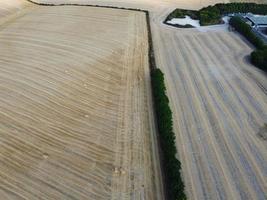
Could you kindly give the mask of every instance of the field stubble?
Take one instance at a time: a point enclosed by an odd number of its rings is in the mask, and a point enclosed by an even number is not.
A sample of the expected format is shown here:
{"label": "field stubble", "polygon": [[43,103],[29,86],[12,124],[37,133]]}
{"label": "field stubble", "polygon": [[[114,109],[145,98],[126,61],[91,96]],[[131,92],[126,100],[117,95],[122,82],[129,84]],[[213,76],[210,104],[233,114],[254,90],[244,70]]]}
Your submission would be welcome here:
{"label": "field stubble", "polygon": [[[174,117],[174,126],[179,156],[182,164],[182,168],[188,199],[204,199],[266,199],[267,184],[266,180],[267,172],[267,150],[266,141],[261,138],[258,133],[267,121],[267,108],[266,91],[267,85],[266,74],[249,64],[245,58],[253,50],[244,39],[235,33],[230,33],[224,30],[207,32],[203,33],[193,29],[189,30],[183,30],[165,26],[161,23],[174,8],[197,9],[207,5],[222,2],[209,0],[201,1],[192,0],[188,1],[150,1],[146,0],[120,1],[115,2],[107,0],[96,1],[92,0],[60,0],[61,3],[75,3],[107,5],[146,9],[150,11],[154,49],[157,65],[165,74],[167,88]],[[84,59],[80,57],[81,52],[77,51],[77,63]],[[121,122],[121,126],[131,130],[128,123]],[[127,105],[124,114],[118,114],[120,119],[127,115]],[[56,2],[53,0],[38,0],[38,2]],[[128,156],[133,154],[124,154],[124,159],[129,161]],[[112,138],[105,134],[109,140],[107,143],[112,143]],[[118,183],[114,182],[113,187],[118,189]],[[130,145],[123,140],[120,145]],[[113,197],[118,197],[119,192],[113,193]],[[57,59],[49,60],[54,64]],[[122,190],[126,190],[127,185],[124,186]],[[111,130],[109,126],[104,130]],[[37,64],[41,61],[33,61]],[[115,151],[113,147],[109,151]],[[119,141],[121,136],[117,135]],[[116,158],[118,164],[120,159]],[[40,151],[40,156],[44,153]],[[78,171],[79,166],[75,166]],[[150,98],[149,94],[146,98]],[[118,129],[122,131],[126,129]],[[116,147],[119,149],[124,147]]]}
{"label": "field stubble", "polygon": [[153,199],[162,198],[160,177],[156,162],[153,138],[154,130],[153,115],[151,107],[148,56],[147,27],[145,17],[145,13],[112,9],[68,6],[64,7],[51,7],[31,6],[30,12],[24,13],[16,19],[5,23],[2,27],[0,37],[0,144],[0,198],[10,199],[80,199]]}
{"label": "field stubble", "polygon": [[266,179],[267,171],[266,165],[267,161],[266,142],[258,136],[258,132],[267,120],[266,75],[255,67],[247,63],[246,56],[251,52],[251,48],[235,33],[220,31],[200,33],[196,30],[179,30],[167,29],[155,37],[161,47],[156,49],[156,55],[159,55],[157,65],[162,67],[167,77],[168,93],[171,98],[171,104],[173,108],[178,151],[183,165],[184,178],[187,188],[187,194],[190,199],[266,199],[267,183]]}

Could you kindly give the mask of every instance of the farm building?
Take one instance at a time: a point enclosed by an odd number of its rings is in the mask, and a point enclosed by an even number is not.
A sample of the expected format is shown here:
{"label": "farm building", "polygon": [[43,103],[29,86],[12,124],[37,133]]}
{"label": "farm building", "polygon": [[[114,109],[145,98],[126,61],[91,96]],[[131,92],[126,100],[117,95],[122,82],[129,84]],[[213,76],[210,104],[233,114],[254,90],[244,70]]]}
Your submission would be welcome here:
{"label": "farm building", "polygon": [[267,27],[267,16],[262,16],[249,14],[245,17],[252,23],[253,26],[260,27]]}

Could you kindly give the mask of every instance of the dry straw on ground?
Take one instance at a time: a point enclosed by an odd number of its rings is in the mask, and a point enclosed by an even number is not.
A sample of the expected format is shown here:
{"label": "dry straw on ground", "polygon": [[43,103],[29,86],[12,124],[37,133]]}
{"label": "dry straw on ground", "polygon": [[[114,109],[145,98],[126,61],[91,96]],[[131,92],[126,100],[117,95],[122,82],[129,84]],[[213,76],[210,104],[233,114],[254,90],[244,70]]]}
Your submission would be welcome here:
{"label": "dry straw on ground", "polygon": [[[157,167],[152,150],[155,146],[152,137],[154,133],[154,125],[151,109],[148,56],[147,28],[145,13],[140,12],[100,8],[70,6],[64,7],[46,7],[31,5],[14,20],[7,21],[2,27],[0,35],[0,131],[0,199],[37,199],[153,199],[162,198],[160,183]],[[118,174],[113,170],[118,168]]]}
{"label": "dry straw on ground", "polygon": [[[9,24],[1,25],[0,44],[0,111],[1,185],[1,196],[11,197],[43,194],[44,199],[56,197],[80,198],[90,195],[97,198],[129,199],[131,194],[132,199],[160,199],[160,180],[153,180],[153,174],[157,179],[156,161],[154,140],[148,135],[153,134],[151,118],[150,96],[148,68],[146,61],[145,19],[144,15],[133,12],[103,9],[92,12],[70,7],[64,8],[58,7],[46,9],[42,8],[34,9]],[[266,74],[249,64],[245,58],[252,50],[249,44],[237,34],[223,29],[214,31],[200,32],[194,29],[183,30],[163,25],[162,21],[175,7],[195,9],[218,2],[210,0],[157,1],[141,0],[126,1],[94,0],[53,0],[39,0],[39,2],[69,2],[105,5],[146,9],[150,11],[154,50],[157,64],[165,74],[167,89],[174,116],[174,125],[187,195],[189,199],[266,199],[267,183],[267,153],[266,140],[262,140],[258,135],[259,130],[267,120]]]}

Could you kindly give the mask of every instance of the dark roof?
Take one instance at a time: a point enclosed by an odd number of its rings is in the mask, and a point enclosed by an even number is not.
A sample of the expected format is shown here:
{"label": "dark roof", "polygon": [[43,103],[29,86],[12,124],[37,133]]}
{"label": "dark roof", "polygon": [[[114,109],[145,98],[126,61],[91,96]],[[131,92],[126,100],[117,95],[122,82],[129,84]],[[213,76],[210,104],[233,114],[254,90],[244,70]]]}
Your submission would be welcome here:
{"label": "dark roof", "polygon": [[247,18],[255,24],[258,25],[267,25],[267,16],[247,16]]}

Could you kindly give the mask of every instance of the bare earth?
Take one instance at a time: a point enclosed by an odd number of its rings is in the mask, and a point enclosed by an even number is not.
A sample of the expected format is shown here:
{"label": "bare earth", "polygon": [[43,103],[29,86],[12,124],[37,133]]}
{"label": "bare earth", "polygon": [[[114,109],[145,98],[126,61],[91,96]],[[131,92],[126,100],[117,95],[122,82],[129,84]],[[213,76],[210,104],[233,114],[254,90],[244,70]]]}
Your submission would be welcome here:
{"label": "bare earth", "polygon": [[71,6],[65,7],[47,7],[31,6],[29,10],[15,20],[1,25],[0,38],[0,164],[0,199],[78,199],[158,199],[162,198],[160,178],[157,159],[152,151],[155,146],[153,142],[154,128],[151,104],[148,59],[148,50],[146,22],[144,13],[110,9]]}
{"label": "bare earth", "polygon": [[[122,79],[128,76],[118,75],[121,68],[110,69],[110,64],[117,64],[122,51],[114,54],[115,60],[107,55],[94,61],[96,57],[122,43],[125,29],[109,26],[112,31],[107,33],[109,40],[105,39],[100,54],[91,44],[91,36],[96,40],[106,31],[105,25],[101,31],[95,29],[94,33],[85,28],[88,34],[76,35],[85,27],[81,26],[66,30],[55,21],[52,29],[45,21],[50,16],[42,15],[44,25],[36,23],[31,27],[44,27],[39,32],[39,36],[20,25],[19,20],[3,29],[0,33],[1,88],[0,99],[1,114],[6,113],[4,119],[8,120],[0,130],[3,140],[1,147],[8,153],[3,153],[5,160],[11,166],[5,166],[6,171],[0,171],[1,174],[10,174],[5,179],[5,188],[15,187],[12,191],[22,195],[26,192],[19,190],[23,186],[36,192],[48,186],[37,189],[42,183],[30,178],[28,184],[14,184],[17,180],[25,180],[25,177],[42,177],[49,186],[56,186],[78,199],[84,191],[101,199],[143,199],[137,194],[145,194],[144,199],[162,199],[161,180],[153,180],[153,174],[160,173],[157,164],[157,153],[153,129],[148,101],[150,97],[148,83],[148,68],[144,67],[145,84],[139,95],[137,87],[127,87],[124,92],[109,85],[118,79],[113,78],[111,82],[103,82],[103,77],[111,73]],[[96,4],[146,9],[150,11],[154,47],[157,64],[165,73],[167,88],[173,112],[176,141],[182,166],[182,170],[188,198],[198,200],[214,199],[249,200],[267,200],[267,143],[258,134],[267,121],[267,75],[249,64],[246,57],[252,51],[252,47],[239,35],[222,28],[210,29],[205,32],[194,29],[179,29],[163,25],[162,22],[170,11],[177,7],[195,9],[219,2],[212,0],[180,0],[134,0],[130,1],[118,0],[39,0],[37,2]],[[142,185],[142,176],[128,176],[128,170],[125,176],[112,176],[112,184],[106,189],[100,188],[107,183],[104,174],[112,174],[112,168],[122,162],[129,168],[138,164],[140,170],[144,169],[145,190],[140,189],[131,196],[124,196]],[[94,88],[100,85],[104,88],[109,88],[113,99],[114,107],[110,106],[104,111],[103,103],[98,104],[100,92],[96,93]],[[119,13],[130,13],[117,10],[112,16],[109,12],[103,20],[103,10],[99,16],[94,12],[91,21],[99,20],[106,25],[110,24]],[[81,158],[73,161],[76,157],[70,149],[74,149],[95,164],[94,170],[88,171],[80,162]],[[36,154],[17,151],[23,143],[30,144],[39,149]],[[34,162],[32,166],[13,175],[12,166]],[[96,78],[91,78],[88,84],[90,91],[84,95],[81,88],[88,74]],[[62,32],[70,36],[74,30],[76,41],[65,39],[65,34],[55,38],[55,32]],[[51,34],[48,51],[45,47],[42,31]],[[144,40],[129,33],[127,42],[120,49],[125,49],[129,41]],[[27,45],[29,38],[33,38],[30,46],[10,49],[11,44],[17,41],[16,46]],[[132,70],[138,65],[132,59],[124,69]],[[98,184],[92,192],[85,186],[93,180]],[[131,24],[132,20],[124,21],[120,14],[116,19],[117,23]],[[67,45],[71,56],[67,56],[61,43],[63,39]],[[10,125],[10,120],[24,121],[14,127]],[[85,63],[92,73],[83,71],[81,63]],[[141,57],[140,48],[135,45],[138,50],[133,52],[137,58]],[[22,36],[14,40],[13,35],[27,33],[28,37]],[[62,168],[78,174],[62,174]],[[82,181],[78,178],[81,173],[85,176],[92,177]],[[104,160],[114,165],[99,165]],[[90,109],[79,117],[80,110]],[[144,17],[139,16],[138,23],[143,23]],[[89,132],[89,125],[98,130]],[[78,104],[72,105],[74,95]],[[13,130],[17,129],[19,134],[16,138]],[[55,111],[59,119],[52,119]],[[65,177],[76,177],[75,182]],[[40,68],[45,71],[37,73],[36,68]],[[6,30],[6,40],[1,39]],[[146,162],[154,167],[144,167]],[[136,29],[137,25],[131,25],[131,30]],[[133,110],[137,110],[137,115],[132,116]],[[115,128],[116,124],[121,124],[121,128]],[[149,123],[152,128],[144,129]],[[60,191],[51,189],[57,195]],[[75,167],[68,169],[72,162]],[[131,130],[137,131],[139,138]],[[57,98],[50,101],[51,95]],[[45,101],[41,107],[38,102]],[[52,111],[47,110],[53,104]],[[43,112],[52,114],[43,116]],[[53,179],[46,176],[51,173]],[[77,66],[77,73],[72,67]],[[42,135],[49,136],[49,141]],[[40,170],[39,165],[47,171]],[[135,95],[130,98],[129,92]],[[134,177],[135,181],[125,180],[130,179]],[[101,69],[109,69],[108,73]],[[70,74],[64,74],[65,69]],[[45,79],[52,81],[51,85]],[[30,99],[32,104],[26,104]],[[144,156],[145,148],[148,154]],[[137,159],[132,163],[132,157]],[[16,24],[20,28],[14,29]],[[148,111],[144,112],[148,104]],[[51,155],[55,155],[56,162]],[[14,156],[11,160],[9,154]],[[27,91],[27,96],[22,96]],[[115,107],[120,110],[115,112]],[[35,115],[33,120],[32,111]],[[39,132],[40,126],[43,131]],[[66,158],[67,162],[62,163]]]}

